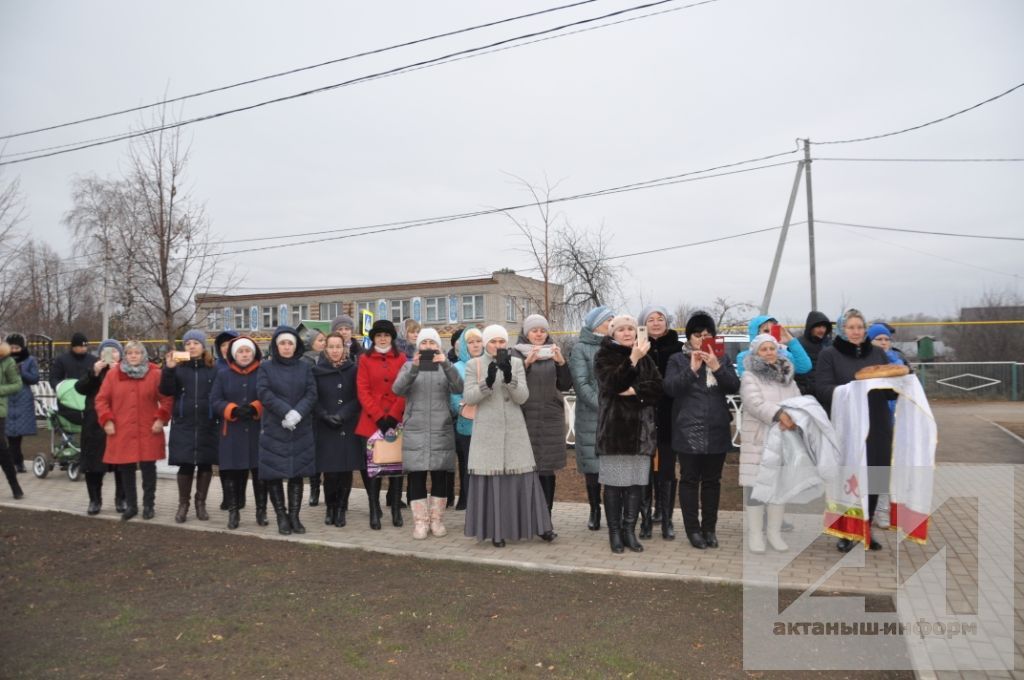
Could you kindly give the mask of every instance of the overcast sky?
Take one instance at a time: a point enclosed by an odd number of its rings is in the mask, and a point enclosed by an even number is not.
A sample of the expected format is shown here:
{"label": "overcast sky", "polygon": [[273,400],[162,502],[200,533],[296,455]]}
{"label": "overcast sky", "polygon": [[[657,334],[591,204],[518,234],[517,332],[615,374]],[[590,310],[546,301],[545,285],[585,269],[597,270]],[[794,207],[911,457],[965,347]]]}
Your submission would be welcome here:
{"label": "overcast sky", "polygon": [[[913,126],[975,104],[1024,81],[1024,4],[1018,0],[946,1],[719,0],[709,4],[319,94],[186,127],[192,151],[187,183],[194,197],[204,202],[215,235],[226,240],[369,225],[520,203],[528,198],[505,172],[536,181],[561,180],[557,196],[587,192],[788,151],[799,136],[821,141],[867,136]],[[209,88],[556,5],[557,1],[475,2],[69,2],[0,0],[0,134],[23,131]],[[915,313],[952,314],[990,288],[1023,291],[1024,244],[870,231],[817,225],[819,306],[832,317],[845,302],[876,318]],[[818,220],[974,234],[1024,236],[1024,163],[892,163],[822,161],[813,163],[814,212]],[[230,256],[246,273],[245,289],[362,285],[474,275],[505,267],[523,270],[533,266],[507,217],[491,216],[392,233]],[[792,164],[747,173],[564,203],[559,211],[577,227],[608,229],[613,253],[630,253],[781,225],[796,166]],[[642,302],[701,304],[719,296],[760,303],[779,232],[771,232],[719,243],[628,258],[624,286],[633,314]],[[632,6],[638,2],[608,0],[187,101],[179,110],[185,119],[309,89]],[[931,158],[1024,157],[1024,88],[986,106],[925,129],[875,141],[812,148],[816,157]],[[70,206],[70,183],[78,175],[114,176],[126,165],[124,142],[2,168],[4,178],[20,177],[29,213],[23,227],[67,255],[73,254],[61,218]],[[792,228],[771,309],[782,318],[802,321],[810,305],[806,226]],[[121,133],[139,120],[136,114],[8,141],[6,154]],[[802,189],[793,221],[807,219]],[[686,2],[670,2],[645,12],[682,7]]]}

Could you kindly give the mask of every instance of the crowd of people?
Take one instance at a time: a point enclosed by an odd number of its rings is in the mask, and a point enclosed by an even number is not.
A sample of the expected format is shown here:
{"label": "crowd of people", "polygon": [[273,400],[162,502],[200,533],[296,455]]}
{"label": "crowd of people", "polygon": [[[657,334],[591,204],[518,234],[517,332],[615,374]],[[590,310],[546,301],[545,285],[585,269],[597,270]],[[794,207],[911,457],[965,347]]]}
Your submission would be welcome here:
{"label": "crowd of people", "polygon": [[[181,350],[168,353],[161,366],[150,360],[142,343],[105,339],[93,355],[83,334],[75,333],[69,351],[52,362],[50,383],[72,380],[86,401],[80,451],[90,515],[101,513],[103,478],[113,473],[116,510],[126,522],[140,513],[135,473],[142,474],[141,518],[155,516],[156,462],[166,457],[177,470],[178,504],[174,521],[209,521],[208,493],[217,468],[229,530],[239,527],[251,480],[256,525],[268,526],[268,499],[280,534],[306,533],[300,518],[307,479],[310,506],[319,505],[322,485],[326,525],[344,528],[356,471],[367,494],[370,530],[380,530],[384,513],[379,500],[384,476],[390,480],[386,501],[394,527],[404,526],[403,507],[411,509],[413,539],[446,536],[445,512],[465,511],[464,535],[502,547],[509,541],[556,538],[553,521],[557,471],[567,466],[565,393],[575,392],[575,461],[585,480],[589,509],[587,528],[597,532],[605,520],[612,553],[640,552],[658,525],[661,540],[675,540],[674,509],[678,497],[686,539],[695,550],[715,549],[723,466],[734,441],[728,395],[741,394],[743,404],[739,480],[745,491],[749,550],[786,550],[784,505],[756,500],[752,493],[770,430],[794,430],[796,413],[780,404],[810,394],[828,413],[835,388],[851,381],[860,367],[906,361],[891,347],[892,328],[881,323],[868,326],[862,313],[850,309],[834,325],[823,312],[811,311],[802,334],[794,337],[770,315],[756,316],[749,324],[750,346],[733,364],[715,349],[716,321],[703,311],[686,318],[681,338],[666,307],[650,304],[636,318],[602,306],[589,311],[568,357],[552,338],[548,321],[538,314],[527,317],[514,344],[502,325],[456,330],[446,353],[437,330],[410,322],[400,332],[392,322],[378,319],[367,333],[367,345],[354,336],[355,322],[345,314],[332,320],[329,333],[279,326],[265,350],[253,338],[226,330],[211,342],[203,330],[185,332]],[[39,381],[39,367],[21,335],[11,333],[0,346],[0,462],[15,499],[24,496],[16,475],[24,469],[22,438],[37,433],[31,386]],[[877,390],[870,399],[869,465],[888,466],[892,453],[892,394]],[[397,444],[401,450],[401,475],[375,464],[375,452]],[[870,488],[869,514],[885,524],[885,489]],[[849,551],[852,542],[842,538],[837,548]]]}

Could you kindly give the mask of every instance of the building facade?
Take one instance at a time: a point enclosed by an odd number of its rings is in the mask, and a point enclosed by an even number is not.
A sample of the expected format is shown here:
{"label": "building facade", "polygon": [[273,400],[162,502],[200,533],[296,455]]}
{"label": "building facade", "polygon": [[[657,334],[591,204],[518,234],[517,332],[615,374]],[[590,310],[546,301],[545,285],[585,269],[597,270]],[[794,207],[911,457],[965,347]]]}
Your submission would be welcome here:
{"label": "building facade", "polygon": [[[386,318],[398,325],[407,319],[415,319],[423,325],[436,328],[443,338],[456,329],[472,325],[482,328],[491,324],[502,324],[514,339],[526,315],[543,312],[545,305],[545,286],[543,281],[519,275],[510,270],[502,270],[479,278],[389,284],[385,285],[230,295],[196,295],[197,320],[212,336],[226,329],[243,332],[267,338],[279,324],[296,326],[302,321],[330,320],[342,313],[349,315],[359,324],[363,310],[369,311],[375,319]],[[557,327],[563,303],[563,286],[550,282],[547,287],[547,298],[553,327]],[[357,335],[364,330],[357,327]]]}

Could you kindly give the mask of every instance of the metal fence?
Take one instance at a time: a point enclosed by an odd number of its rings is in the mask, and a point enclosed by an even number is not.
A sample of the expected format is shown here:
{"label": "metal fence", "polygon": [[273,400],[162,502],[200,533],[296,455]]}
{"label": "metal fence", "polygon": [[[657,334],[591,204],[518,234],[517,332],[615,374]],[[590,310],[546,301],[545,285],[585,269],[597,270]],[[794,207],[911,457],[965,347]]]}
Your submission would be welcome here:
{"label": "metal fence", "polygon": [[1004,400],[1017,401],[1024,400],[1024,363],[1010,362],[953,362],[949,363],[912,363],[911,367],[917,375],[929,399],[935,398],[981,400]]}

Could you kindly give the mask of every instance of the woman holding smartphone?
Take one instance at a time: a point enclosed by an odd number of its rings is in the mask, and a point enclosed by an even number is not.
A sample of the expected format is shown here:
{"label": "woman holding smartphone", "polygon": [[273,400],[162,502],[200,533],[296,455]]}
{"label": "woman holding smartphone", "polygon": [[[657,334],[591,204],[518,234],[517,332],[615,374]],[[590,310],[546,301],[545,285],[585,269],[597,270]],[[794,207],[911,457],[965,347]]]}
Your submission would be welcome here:
{"label": "woman holding smartphone", "polygon": [[603,340],[594,364],[600,392],[597,441],[599,454],[600,481],[603,485],[610,546],[613,553],[623,553],[626,546],[635,553],[644,551],[635,533],[644,488],[649,482],[650,460],[657,446],[656,408],[662,393],[661,376],[654,361],[648,355],[650,345],[645,338],[637,339],[637,320],[627,315],[613,317],[609,325],[609,336]]}
{"label": "woman holding smartphone", "polygon": [[218,461],[217,423],[211,406],[210,395],[216,373],[213,356],[206,348],[206,332],[194,329],[184,333],[183,342],[187,359],[171,351],[167,356],[160,383],[161,394],[175,399],[169,441],[169,464],[178,466],[177,481],[179,496],[175,522],[182,523],[186,521],[194,477],[196,490],[194,499],[196,519],[203,521],[209,520],[206,501],[213,474],[213,467]]}
{"label": "woman holding smartphone", "polygon": [[716,531],[722,472],[727,452],[731,449],[731,414],[725,396],[739,392],[741,382],[729,362],[721,362],[712,350],[712,342],[716,333],[715,321],[706,312],[697,312],[687,321],[685,329],[687,343],[683,350],[669,359],[664,380],[664,391],[673,398],[672,421],[672,447],[680,459],[681,479],[679,491],[685,531],[692,546],[697,549],[718,548]]}
{"label": "woman holding smartphone", "polygon": [[500,325],[491,325],[483,330],[484,353],[467,364],[463,400],[466,405],[477,406],[468,463],[470,488],[464,534],[479,540],[490,538],[494,547],[504,547],[507,540],[524,540],[536,535],[549,542],[555,539],[550,517],[538,477],[526,424],[520,407],[529,397],[523,360],[511,356],[507,348],[508,332]]}
{"label": "woman holding smartphone", "polygon": [[555,473],[566,466],[566,422],[563,392],[573,388],[572,376],[567,363],[559,347],[550,337],[548,321],[541,315],[535,314],[527,317],[523,322],[522,333],[512,351],[512,356],[522,360],[525,371],[529,396],[522,408],[549,514],[552,510],[555,493],[556,480]]}
{"label": "woman holding smartphone", "polygon": [[[431,533],[438,538],[447,534],[443,519],[448,494],[447,485],[449,473],[455,470],[455,442],[450,410],[451,395],[463,392],[463,380],[442,349],[440,337],[435,329],[427,327],[420,330],[417,339],[417,352],[402,368],[393,386],[394,393],[406,399],[403,421],[402,464],[408,479],[408,497],[414,520],[413,539],[423,540]],[[428,501],[427,480],[428,472],[432,481]]]}
{"label": "woman holding smartphone", "polygon": [[123,354],[123,346],[116,339],[106,339],[99,346],[100,357],[86,374],[76,381],[74,390],[86,397],[81,436],[81,468],[84,474],[89,501],[87,515],[98,515],[102,506],[102,489],[104,477],[107,471],[113,472],[115,481],[115,509],[119,514],[124,511],[124,491],[120,476],[114,467],[104,463],[103,458],[106,442],[106,434],[98,420],[96,409],[96,397],[103,382],[111,370],[121,361]]}

